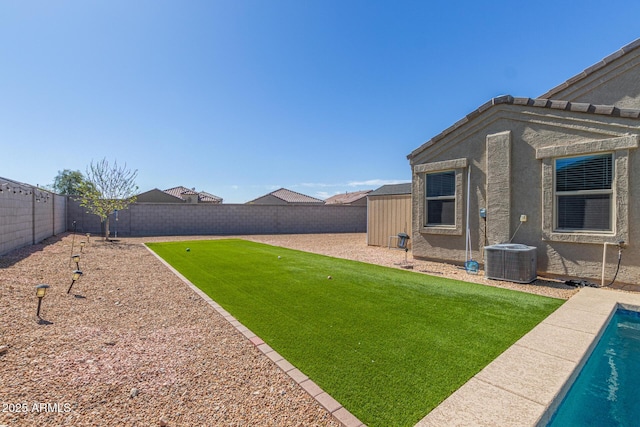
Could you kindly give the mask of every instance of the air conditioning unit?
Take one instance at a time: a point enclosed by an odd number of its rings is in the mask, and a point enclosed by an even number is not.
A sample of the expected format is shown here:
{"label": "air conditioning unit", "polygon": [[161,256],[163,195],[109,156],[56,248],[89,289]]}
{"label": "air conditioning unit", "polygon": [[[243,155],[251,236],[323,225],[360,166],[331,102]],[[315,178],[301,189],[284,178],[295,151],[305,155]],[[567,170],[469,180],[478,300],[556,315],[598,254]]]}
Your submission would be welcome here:
{"label": "air conditioning unit", "polygon": [[520,283],[531,283],[537,279],[537,262],[536,247],[529,246],[521,244],[498,244],[484,247],[485,253],[485,277],[490,279],[510,281]]}

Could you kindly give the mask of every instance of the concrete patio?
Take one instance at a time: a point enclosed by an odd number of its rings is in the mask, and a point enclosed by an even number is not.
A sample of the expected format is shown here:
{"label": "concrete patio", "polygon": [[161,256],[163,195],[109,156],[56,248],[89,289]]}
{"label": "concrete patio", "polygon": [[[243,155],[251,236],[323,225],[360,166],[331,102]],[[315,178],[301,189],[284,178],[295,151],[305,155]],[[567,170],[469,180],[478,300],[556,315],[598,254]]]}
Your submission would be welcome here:
{"label": "concrete patio", "polygon": [[586,287],[582,289],[551,315],[476,375],[418,423],[415,427],[440,426],[545,426],[562,398],[572,383],[584,361],[597,342],[600,335],[618,304],[627,308],[640,309],[640,294]]}

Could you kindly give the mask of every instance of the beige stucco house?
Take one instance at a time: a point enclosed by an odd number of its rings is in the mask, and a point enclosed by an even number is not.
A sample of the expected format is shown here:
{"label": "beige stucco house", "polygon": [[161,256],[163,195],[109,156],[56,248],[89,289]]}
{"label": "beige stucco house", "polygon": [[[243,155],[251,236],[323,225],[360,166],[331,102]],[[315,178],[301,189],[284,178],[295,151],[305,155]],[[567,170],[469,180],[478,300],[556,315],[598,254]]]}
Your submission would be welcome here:
{"label": "beige stucco house", "polygon": [[640,278],[640,156],[638,150],[640,131],[640,40],[637,40],[538,98],[499,97],[493,99],[408,154],[412,170],[412,240],[414,257],[463,263],[470,257],[483,264],[486,245],[510,242],[536,247],[537,272],[564,278],[582,278],[601,284],[604,248],[609,247],[605,264],[605,278],[610,281],[615,273],[618,255],[616,244],[621,240],[626,243],[617,281],[636,284]]}

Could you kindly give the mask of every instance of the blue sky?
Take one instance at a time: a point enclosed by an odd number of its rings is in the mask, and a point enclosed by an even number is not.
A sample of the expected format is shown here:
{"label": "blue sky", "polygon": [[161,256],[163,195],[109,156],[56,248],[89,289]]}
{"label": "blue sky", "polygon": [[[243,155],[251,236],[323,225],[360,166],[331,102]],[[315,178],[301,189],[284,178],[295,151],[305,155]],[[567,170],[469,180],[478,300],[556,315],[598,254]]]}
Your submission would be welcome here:
{"label": "blue sky", "polygon": [[5,0],[0,5],[0,176],[44,187],[63,169],[85,171],[90,162],[105,158],[138,170],[139,192],[183,185],[223,197],[226,203],[243,203],[281,187],[322,198],[343,192],[377,188],[384,184],[410,181],[411,175],[407,154],[491,98],[502,94],[537,97],[639,37],[640,2],[603,1],[425,1],[299,0],[51,1]]}

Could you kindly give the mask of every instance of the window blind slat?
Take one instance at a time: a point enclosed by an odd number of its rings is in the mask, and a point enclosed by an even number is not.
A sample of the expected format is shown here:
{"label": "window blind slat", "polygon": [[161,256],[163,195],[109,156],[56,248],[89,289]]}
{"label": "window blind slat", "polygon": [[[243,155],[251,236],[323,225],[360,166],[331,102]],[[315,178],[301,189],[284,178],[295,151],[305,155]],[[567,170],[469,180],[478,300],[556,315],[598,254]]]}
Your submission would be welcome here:
{"label": "window blind slat", "polygon": [[569,231],[580,230],[608,231],[613,229],[612,219],[613,183],[613,154],[609,153],[557,159],[555,164],[556,194],[556,217],[557,229]]}
{"label": "window blind slat", "polygon": [[455,196],[455,171],[447,171],[449,172],[436,173],[427,175],[427,197]]}
{"label": "window blind slat", "polygon": [[604,190],[612,188],[612,154],[605,154],[604,155],[573,157],[575,158],[558,159],[556,162],[556,191]]}

